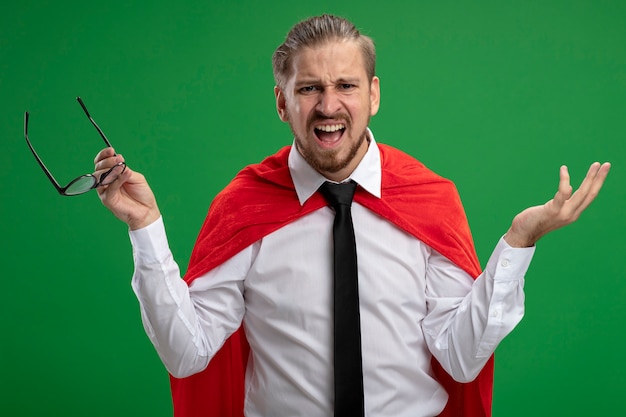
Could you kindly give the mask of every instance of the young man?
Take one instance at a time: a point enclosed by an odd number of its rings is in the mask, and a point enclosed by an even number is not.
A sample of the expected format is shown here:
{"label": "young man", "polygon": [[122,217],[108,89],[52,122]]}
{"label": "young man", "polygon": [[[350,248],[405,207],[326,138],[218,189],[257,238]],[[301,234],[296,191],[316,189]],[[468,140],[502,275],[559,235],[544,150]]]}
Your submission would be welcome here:
{"label": "young man", "polygon": [[[184,282],[169,249],[158,206],[144,176],[128,168],[116,182],[98,190],[102,203],[129,226],[135,257],[133,286],[140,303],[144,327],[171,376],[176,416],[213,415],[288,416],[364,415],[379,416],[491,415],[492,354],[498,344],[523,317],[523,279],[538,239],[547,233],[574,221],[598,193],[611,166],[594,162],[580,188],[573,195],[566,167],[561,168],[559,187],[554,199],[542,206],[530,208],[517,215],[481,274],[465,216],[454,186],[402,152],[376,142],[367,124],[378,111],[380,96],[373,43],[346,20],[325,14],[296,24],[273,56],[277,113],[293,130],[294,143],[259,164],[245,168],[214,200],[191,257]],[[341,298],[333,300],[334,269],[344,258],[333,261],[335,212],[318,190],[326,183],[357,183],[351,210],[355,238],[358,279],[358,376],[339,386],[336,370],[343,365],[333,349],[337,338],[334,308],[348,302]],[[100,152],[95,161],[97,174],[124,159],[109,148]],[[345,391],[350,391],[351,403],[343,403]]]}

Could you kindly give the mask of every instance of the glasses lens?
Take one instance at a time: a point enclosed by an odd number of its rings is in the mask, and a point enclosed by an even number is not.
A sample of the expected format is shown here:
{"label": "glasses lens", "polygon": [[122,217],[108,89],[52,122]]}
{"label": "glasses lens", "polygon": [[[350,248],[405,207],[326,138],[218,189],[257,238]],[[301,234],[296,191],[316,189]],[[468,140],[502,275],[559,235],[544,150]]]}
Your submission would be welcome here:
{"label": "glasses lens", "polygon": [[112,167],[109,171],[102,175],[100,185],[108,185],[115,181],[124,171],[127,166],[123,163],[119,163]]}
{"label": "glasses lens", "polygon": [[64,193],[66,195],[76,195],[84,193],[92,189],[96,183],[96,179],[91,175],[84,175],[78,178],[77,178],[70,183],[67,187]]}

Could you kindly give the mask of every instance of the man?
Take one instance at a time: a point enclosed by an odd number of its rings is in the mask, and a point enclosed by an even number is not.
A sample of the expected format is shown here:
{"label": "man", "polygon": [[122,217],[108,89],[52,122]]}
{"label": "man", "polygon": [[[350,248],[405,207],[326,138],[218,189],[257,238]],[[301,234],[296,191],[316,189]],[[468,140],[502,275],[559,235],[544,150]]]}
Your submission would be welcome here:
{"label": "man", "polygon": [[[273,56],[277,113],[293,130],[294,143],[257,165],[245,168],[216,198],[198,238],[184,282],[170,252],[157,203],[144,177],[129,168],[113,184],[97,189],[103,204],[128,225],[136,259],[133,286],[139,300],[144,328],[172,377],[175,415],[317,416],[338,415],[337,369],[342,366],[333,349],[334,307],[345,300],[333,300],[333,249],[333,222],[340,209],[331,209],[318,190],[326,183],[358,183],[351,210],[356,246],[360,324],[359,370],[363,381],[349,380],[359,387],[356,406],[343,415],[393,416],[490,415],[493,351],[523,316],[523,280],[537,240],[547,233],[573,222],[598,194],[611,165],[593,163],[579,189],[573,195],[566,167],[561,168],[558,192],[546,205],[529,208],[517,215],[481,274],[465,217],[454,186],[402,152],[376,142],[367,122],[379,109],[380,87],[375,71],[374,43],[344,19],[326,15],[297,23]],[[95,169],[98,174],[124,159],[109,147],[97,154]],[[228,405],[217,405],[225,394]]]}

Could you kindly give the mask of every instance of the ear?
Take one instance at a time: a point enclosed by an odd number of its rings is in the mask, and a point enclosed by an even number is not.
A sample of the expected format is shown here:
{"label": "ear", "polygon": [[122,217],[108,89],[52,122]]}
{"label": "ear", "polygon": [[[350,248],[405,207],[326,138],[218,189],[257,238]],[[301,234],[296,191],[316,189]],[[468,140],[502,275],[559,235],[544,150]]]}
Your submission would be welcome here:
{"label": "ear", "polygon": [[279,86],[275,86],[274,91],[276,102],[276,108],[280,119],[284,122],[288,122],[288,114],[286,108],[286,98],[284,93]]}
{"label": "ear", "polygon": [[380,103],[380,79],[375,75],[372,79],[370,86],[370,116],[374,116],[378,111]]}

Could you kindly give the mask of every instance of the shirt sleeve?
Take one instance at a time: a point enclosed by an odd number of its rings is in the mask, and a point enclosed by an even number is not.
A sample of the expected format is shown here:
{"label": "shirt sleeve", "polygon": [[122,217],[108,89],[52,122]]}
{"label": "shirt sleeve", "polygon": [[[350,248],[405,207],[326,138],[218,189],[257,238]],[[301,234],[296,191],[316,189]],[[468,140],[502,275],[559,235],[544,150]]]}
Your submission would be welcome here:
{"label": "shirt sleeve", "polygon": [[429,349],[448,373],[459,382],[470,382],[476,377],[503,338],[511,332],[524,315],[524,277],[532,259],[535,248],[512,248],[502,237],[494,250],[482,274],[475,280],[441,255],[433,251],[428,263],[426,296],[428,312],[422,326],[424,331]]}
{"label": "shirt sleeve", "polygon": [[[132,245],[135,268],[131,284],[139,302],[144,329],[168,371],[175,377],[185,377],[201,371],[208,365],[209,361],[233,332],[240,327],[245,308],[242,293],[246,267],[249,263],[249,250],[243,251],[221,266],[213,270],[211,274],[219,276],[220,280],[212,280],[207,274],[195,279],[190,288],[181,277],[180,270],[170,250],[162,218],[147,227],[129,232]],[[202,296],[207,299],[199,305],[197,294],[193,289],[196,282],[205,284],[200,286],[202,291],[211,291],[210,297]]]}

